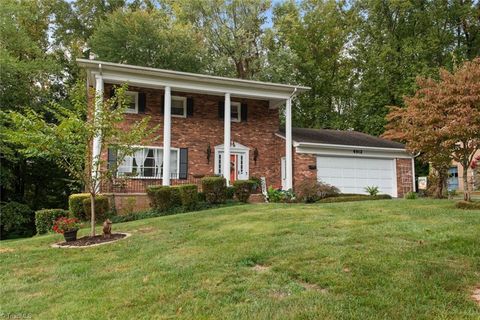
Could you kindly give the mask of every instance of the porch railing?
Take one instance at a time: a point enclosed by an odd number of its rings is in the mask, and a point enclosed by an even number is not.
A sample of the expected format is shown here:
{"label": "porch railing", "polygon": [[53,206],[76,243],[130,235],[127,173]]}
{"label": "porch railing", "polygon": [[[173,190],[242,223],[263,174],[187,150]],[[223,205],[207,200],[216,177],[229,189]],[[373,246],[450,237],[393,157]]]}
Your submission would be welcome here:
{"label": "porch railing", "polygon": [[[148,187],[151,186],[162,185],[162,179],[154,177],[144,177],[140,178],[136,177],[118,177],[103,182],[101,186],[101,193],[146,193]],[[171,185],[194,184],[198,186],[199,190],[201,189],[201,178],[197,178],[190,175],[187,176],[187,179],[179,179],[177,173],[171,173],[170,183]]]}

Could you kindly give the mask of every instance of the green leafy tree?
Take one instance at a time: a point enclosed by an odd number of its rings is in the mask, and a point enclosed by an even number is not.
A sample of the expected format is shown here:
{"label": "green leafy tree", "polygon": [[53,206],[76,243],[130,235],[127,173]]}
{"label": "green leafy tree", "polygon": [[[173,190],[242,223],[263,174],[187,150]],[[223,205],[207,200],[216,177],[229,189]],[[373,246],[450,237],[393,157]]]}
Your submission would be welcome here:
{"label": "green leafy tree", "polygon": [[191,25],[178,23],[163,11],[157,9],[149,11],[143,10],[136,11],[128,10],[117,10],[100,21],[89,42],[92,51],[101,59],[114,62],[193,72],[200,72],[203,68],[203,45],[200,38]]}
{"label": "green leafy tree", "polygon": [[[319,128],[324,127],[347,128],[348,124],[343,119],[345,113],[352,107],[355,75],[352,71],[352,59],[350,53],[349,43],[352,36],[355,18],[345,1],[315,1],[307,0],[297,4],[293,0],[274,7],[274,31],[276,35],[276,39],[270,43],[277,47],[278,57],[274,54],[268,55],[273,66],[272,73],[280,69],[284,77],[282,82],[299,83],[310,86],[311,90],[300,97],[298,105],[294,109],[294,123],[299,126]],[[290,55],[290,59],[281,58]]]}
{"label": "green leafy tree", "polygon": [[263,67],[264,55],[262,40],[264,35],[263,26],[267,19],[266,14],[270,7],[270,0],[247,0],[243,1],[233,0],[216,0],[212,1],[202,0],[177,0],[172,2],[172,8],[180,20],[192,22],[203,37],[208,51],[209,72],[219,75],[235,77],[246,79],[256,79]]}
{"label": "green leafy tree", "polygon": [[100,155],[105,153],[108,147],[117,147],[118,156],[117,163],[121,163],[125,156],[133,154],[135,146],[154,138],[153,134],[159,127],[149,125],[149,117],[145,117],[140,121],[133,123],[127,131],[119,125],[124,122],[125,109],[128,104],[125,95],[126,85],[116,90],[116,96],[105,101],[103,95],[96,95],[94,101],[96,101],[95,116],[88,115],[88,109],[84,86],[80,83],[73,89],[70,108],[66,108],[56,103],[51,104],[50,109],[56,123],[47,122],[43,115],[33,110],[23,113],[11,111],[3,115],[11,121],[12,125],[5,134],[8,139],[21,147],[20,151],[26,157],[39,157],[53,160],[73,178],[81,181],[90,194],[91,202],[91,236],[95,236],[95,197],[99,191],[98,186],[111,177],[117,165],[109,167],[106,172],[100,173],[100,168],[107,167],[101,156],[94,158],[90,147],[95,137],[100,137]]}

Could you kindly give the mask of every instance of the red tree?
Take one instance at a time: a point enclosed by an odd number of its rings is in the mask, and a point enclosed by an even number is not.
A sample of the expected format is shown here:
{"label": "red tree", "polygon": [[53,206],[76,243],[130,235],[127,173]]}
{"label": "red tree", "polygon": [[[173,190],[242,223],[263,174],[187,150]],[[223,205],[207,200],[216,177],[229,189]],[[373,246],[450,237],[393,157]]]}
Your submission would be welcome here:
{"label": "red tree", "polygon": [[413,97],[404,97],[406,108],[392,107],[390,113],[386,116],[389,123],[384,137],[404,141],[411,152],[420,152],[424,161],[431,162],[434,168],[440,173],[447,169],[453,159],[463,166],[464,200],[470,201],[467,177],[467,170],[472,162],[475,153],[480,147],[480,58],[465,63],[453,73],[440,69],[440,80],[436,81],[431,79],[418,78],[417,83],[419,88]]}

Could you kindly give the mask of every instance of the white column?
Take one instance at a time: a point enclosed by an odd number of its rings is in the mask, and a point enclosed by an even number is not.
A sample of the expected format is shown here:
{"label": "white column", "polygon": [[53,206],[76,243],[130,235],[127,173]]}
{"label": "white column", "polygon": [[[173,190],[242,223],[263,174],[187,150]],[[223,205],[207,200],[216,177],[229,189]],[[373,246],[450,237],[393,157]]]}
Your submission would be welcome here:
{"label": "white column", "polygon": [[292,102],[291,98],[286,100],[285,116],[286,120],[286,128],[285,132],[286,144],[286,186],[287,190],[289,189],[293,189],[293,167],[292,144]]}
{"label": "white column", "polygon": [[171,152],[170,154],[171,146],[171,89],[168,85],[166,88],[165,86],[164,103],[164,130],[163,153],[163,170],[162,185],[166,186],[170,186],[170,158]]}
{"label": "white column", "polygon": [[[98,131],[94,136],[93,140],[92,151],[92,180],[93,186],[96,192],[100,192],[100,172],[101,142],[101,138],[102,132]],[[104,82],[102,76],[96,76],[95,92],[95,96],[94,117],[93,121],[95,122],[98,115],[101,111],[102,106],[104,97]]]}
{"label": "white column", "polygon": [[227,186],[231,185],[230,184],[230,157],[231,151],[230,153],[231,131],[231,110],[230,93],[225,93],[225,101],[224,105],[225,109],[224,114],[224,146],[223,169],[223,175],[226,180]]}

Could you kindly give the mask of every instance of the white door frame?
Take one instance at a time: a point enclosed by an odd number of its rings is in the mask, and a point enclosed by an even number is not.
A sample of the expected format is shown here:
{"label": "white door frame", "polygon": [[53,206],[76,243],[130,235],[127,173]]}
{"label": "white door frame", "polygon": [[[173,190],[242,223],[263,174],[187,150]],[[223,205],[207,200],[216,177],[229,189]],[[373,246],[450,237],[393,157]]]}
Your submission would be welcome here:
{"label": "white door frame", "polygon": [[[244,155],[244,173],[242,176],[238,171],[237,167],[237,176],[238,180],[245,180],[249,179],[249,148],[245,146],[235,142],[233,142],[230,147],[230,155]],[[214,165],[214,173],[218,175],[222,174],[222,169],[219,170],[219,155],[224,153],[224,144],[215,146]]]}

